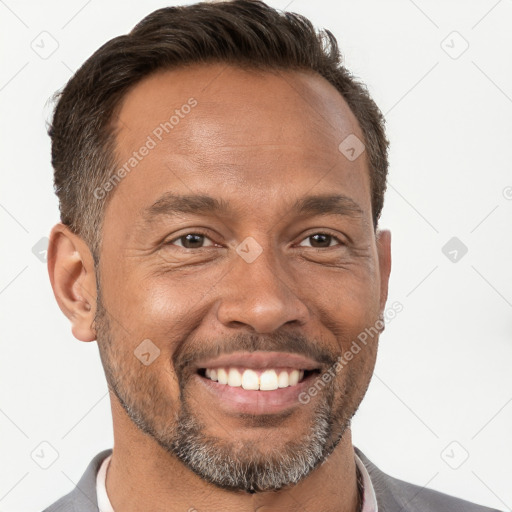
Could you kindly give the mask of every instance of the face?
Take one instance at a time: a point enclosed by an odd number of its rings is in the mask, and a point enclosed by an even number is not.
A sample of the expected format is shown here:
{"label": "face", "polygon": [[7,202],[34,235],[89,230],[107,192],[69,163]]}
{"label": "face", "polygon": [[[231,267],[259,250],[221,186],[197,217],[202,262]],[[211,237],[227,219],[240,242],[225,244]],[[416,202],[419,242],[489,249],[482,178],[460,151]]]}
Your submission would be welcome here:
{"label": "face", "polygon": [[144,80],[128,93],[118,111],[117,161],[127,171],[113,191],[105,212],[97,280],[99,292],[95,329],[109,386],[134,424],[201,477],[223,488],[248,491],[277,489],[301,480],[330,454],[342,438],[367,389],[376,359],[377,336],[369,340],[342,369],[336,364],[362,332],[377,325],[386,300],[389,265],[389,238],[385,232],[379,242],[373,227],[366,153],[348,160],[337,146],[351,134],[363,139],[358,123],[337,91],[321,77],[300,72],[258,73],[217,64],[159,73]]}

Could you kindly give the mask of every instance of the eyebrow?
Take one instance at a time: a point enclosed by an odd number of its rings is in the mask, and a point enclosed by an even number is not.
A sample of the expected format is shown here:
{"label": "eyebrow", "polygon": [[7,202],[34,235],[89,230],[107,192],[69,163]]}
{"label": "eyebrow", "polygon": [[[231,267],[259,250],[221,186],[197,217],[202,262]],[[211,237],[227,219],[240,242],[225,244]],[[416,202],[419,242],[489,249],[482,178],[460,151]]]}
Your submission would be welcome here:
{"label": "eyebrow", "polygon": [[[167,193],[162,196],[149,207],[144,210],[143,215],[145,222],[150,223],[160,216],[170,216],[184,214],[233,214],[234,210],[227,201],[206,195],[183,195],[171,193]],[[363,209],[353,200],[349,197],[341,194],[331,194],[327,195],[311,195],[298,199],[287,212],[299,215],[333,215],[353,217],[357,218],[364,215]]]}
{"label": "eyebrow", "polygon": [[150,206],[144,210],[144,218],[149,221],[152,221],[154,217],[161,216],[169,216],[183,214],[225,213],[229,210],[229,206],[224,200],[205,195],[180,195],[172,193],[166,193]]}
{"label": "eyebrow", "polygon": [[364,215],[364,211],[356,202],[346,195],[335,194],[329,195],[321,195],[307,196],[301,199],[297,200],[292,209],[292,210],[299,214],[320,215],[334,215],[354,217],[360,217]]}

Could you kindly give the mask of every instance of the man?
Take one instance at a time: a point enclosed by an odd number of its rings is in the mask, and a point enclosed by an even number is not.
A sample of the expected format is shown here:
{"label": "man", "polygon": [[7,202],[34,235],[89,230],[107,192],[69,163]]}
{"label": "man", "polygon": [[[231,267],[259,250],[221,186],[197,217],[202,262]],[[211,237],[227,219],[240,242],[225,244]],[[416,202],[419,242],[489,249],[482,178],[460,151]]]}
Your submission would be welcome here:
{"label": "man", "polygon": [[56,190],[63,220],[52,229],[48,259],[50,279],[58,304],[71,322],[73,335],[81,341],[97,341],[110,392],[114,430],[114,449],[101,452],[92,461],[75,489],[46,511],[333,511],[485,511],[490,509],[397,480],[381,472],[351,441],[350,423],[371,380],[384,319],[391,262],[389,231],[378,229],[387,177],[387,146],[382,115],[362,85],[341,65],[335,38],[328,31],[317,33],[308,20],[292,13],[282,14],[257,1],[240,0],[158,10],[143,20],[128,34],[107,42],[81,67],[60,95],[50,130]]}

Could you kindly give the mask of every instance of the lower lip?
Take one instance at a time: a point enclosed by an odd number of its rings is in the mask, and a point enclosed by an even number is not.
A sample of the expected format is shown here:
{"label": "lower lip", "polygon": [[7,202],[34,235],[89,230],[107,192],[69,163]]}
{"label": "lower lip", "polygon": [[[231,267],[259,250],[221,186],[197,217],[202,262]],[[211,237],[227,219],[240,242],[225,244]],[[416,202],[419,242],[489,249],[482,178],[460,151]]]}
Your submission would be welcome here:
{"label": "lower lip", "polygon": [[194,377],[199,381],[200,385],[204,386],[209,393],[219,405],[223,409],[227,412],[241,414],[254,414],[259,415],[280,413],[297,406],[305,407],[299,400],[299,395],[307,389],[311,380],[318,376],[315,374],[311,374],[297,384],[289,387],[263,391],[259,390],[246,390],[241,387],[233,387],[226,384],[220,384],[216,381],[197,375]]}

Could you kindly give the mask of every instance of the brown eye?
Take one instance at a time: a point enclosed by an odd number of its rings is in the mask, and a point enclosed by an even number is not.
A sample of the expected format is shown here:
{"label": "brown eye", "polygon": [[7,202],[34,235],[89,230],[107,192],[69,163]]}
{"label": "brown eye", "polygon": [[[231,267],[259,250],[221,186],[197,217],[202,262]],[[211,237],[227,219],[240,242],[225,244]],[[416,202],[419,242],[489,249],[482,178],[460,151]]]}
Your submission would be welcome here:
{"label": "brown eye", "polygon": [[[181,236],[173,240],[172,240],[167,244],[172,245],[177,245],[182,247],[186,249],[196,249],[200,248],[205,247],[205,241],[207,240],[211,241],[206,235],[199,233],[194,233],[192,232]],[[211,242],[208,246],[214,245]]]}
{"label": "brown eye", "polygon": [[[337,244],[332,244],[333,241],[338,243],[339,245],[343,245],[338,238],[332,235],[325,233],[316,233],[305,238],[304,240],[310,240],[310,247],[317,248],[327,248]],[[301,246],[305,245],[300,244]]]}

